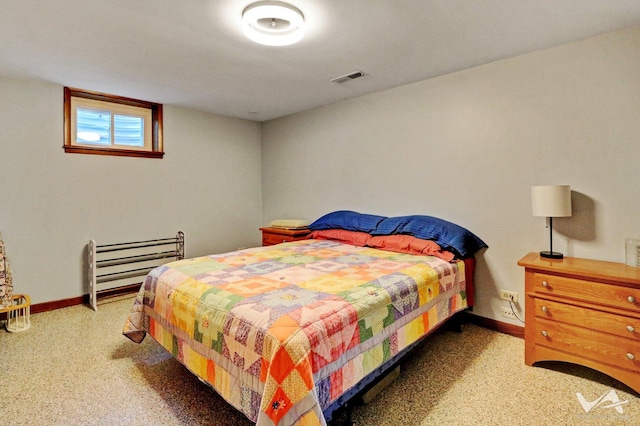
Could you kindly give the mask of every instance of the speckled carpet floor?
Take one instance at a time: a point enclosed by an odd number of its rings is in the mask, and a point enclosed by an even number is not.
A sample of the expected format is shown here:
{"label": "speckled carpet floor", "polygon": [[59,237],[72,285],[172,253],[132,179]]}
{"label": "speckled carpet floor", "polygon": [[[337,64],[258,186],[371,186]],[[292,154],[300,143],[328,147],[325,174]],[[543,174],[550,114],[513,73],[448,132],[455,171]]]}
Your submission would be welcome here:
{"label": "speckled carpet floor", "polygon": [[[97,313],[83,305],[32,315],[32,327],[25,332],[12,334],[0,329],[0,422],[7,425],[200,425],[243,426],[252,424],[172,358],[149,337],[138,346],[120,334],[132,302],[131,298],[102,302]],[[442,330],[433,335],[402,362],[400,377],[368,404],[355,406],[353,420],[357,426],[474,425],[640,425],[640,400],[635,392],[609,377],[585,368],[562,363],[544,363],[541,368],[524,366],[524,340],[472,325],[465,325],[463,333]],[[580,393],[590,402],[613,390],[621,403],[622,414],[606,403],[585,412],[575,394]]]}

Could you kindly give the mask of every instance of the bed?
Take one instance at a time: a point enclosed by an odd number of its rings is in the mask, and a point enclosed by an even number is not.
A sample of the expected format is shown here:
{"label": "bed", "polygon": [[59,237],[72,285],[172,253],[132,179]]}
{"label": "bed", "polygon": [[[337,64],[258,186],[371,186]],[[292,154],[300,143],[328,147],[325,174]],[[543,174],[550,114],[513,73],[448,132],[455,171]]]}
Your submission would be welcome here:
{"label": "bed", "polygon": [[[473,255],[464,247],[456,249],[435,238],[429,240],[411,235],[396,222],[384,226],[385,217],[374,216],[370,225],[360,213],[339,211],[326,215],[312,224],[310,239],[271,246],[254,248],[172,262],[152,270],[142,285],[125,324],[123,334],[135,342],[141,342],[149,334],[192,372],[248,418],[260,425],[326,424],[338,407],[391,366],[408,350],[449,318],[473,304],[471,286]],[[474,252],[487,244],[478,239],[470,250]],[[343,219],[358,217],[354,226]]]}

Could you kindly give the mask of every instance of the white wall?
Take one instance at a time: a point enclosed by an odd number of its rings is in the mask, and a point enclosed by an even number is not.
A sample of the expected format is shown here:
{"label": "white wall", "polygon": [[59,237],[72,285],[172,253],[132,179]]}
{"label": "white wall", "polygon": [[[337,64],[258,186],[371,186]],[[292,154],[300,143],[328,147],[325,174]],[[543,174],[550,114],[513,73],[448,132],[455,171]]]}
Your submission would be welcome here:
{"label": "white wall", "polygon": [[179,229],[186,233],[186,255],[193,256],[231,250],[241,246],[260,245],[259,228],[261,224],[260,123],[223,117],[169,106],[164,107],[164,160],[75,154],[65,154],[63,150],[63,88],[59,86],[0,78],[0,227],[13,270],[15,293],[29,293],[34,303],[62,300],[86,294],[85,247],[91,237],[101,244],[174,236]]}
{"label": "white wall", "polygon": [[523,301],[523,272],[515,263],[527,252],[549,249],[545,219],[531,216],[530,186],[541,184],[571,184],[574,216],[555,220],[554,248],[568,255],[624,262],[624,238],[640,234],[640,27],[634,28],[502,61],[343,102],[265,123],[262,130],[263,224],[277,218],[315,218],[332,210],[343,209],[386,215],[425,214],[441,217],[466,227],[484,239],[491,248],[479,254],[475,314],[507,322],[498,311],[505,304],[496,297],[500,288],[519,292]]}

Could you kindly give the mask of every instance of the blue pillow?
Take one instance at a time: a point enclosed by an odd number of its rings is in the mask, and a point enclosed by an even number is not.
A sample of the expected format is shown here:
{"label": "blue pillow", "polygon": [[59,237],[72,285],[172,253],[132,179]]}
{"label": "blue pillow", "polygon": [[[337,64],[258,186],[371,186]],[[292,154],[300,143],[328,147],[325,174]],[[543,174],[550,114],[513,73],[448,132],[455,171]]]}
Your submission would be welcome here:
{"label": "blue pillow", "polygon": [[481,248],[488,248],[487,244],[478,237],[463,227],[441,219],[429,216],[415,215],[411,216],[407,216],[387,218],[381,221],[371,235],[378,235],[407,234],[421,239],[432,240],[439,244],[443,250],[453,251],[463,257],[467,257],[472,255]]}
{"label": "blue pillow", "polygon": [[357,213],[359,212],[341,210],[343,211],[337,211],[324,215],[312,223],[309,227],[313,231],[317,230],[336,229],[342,229],[352,231],[371,233],[376,227],[385,217],[381,216]]}

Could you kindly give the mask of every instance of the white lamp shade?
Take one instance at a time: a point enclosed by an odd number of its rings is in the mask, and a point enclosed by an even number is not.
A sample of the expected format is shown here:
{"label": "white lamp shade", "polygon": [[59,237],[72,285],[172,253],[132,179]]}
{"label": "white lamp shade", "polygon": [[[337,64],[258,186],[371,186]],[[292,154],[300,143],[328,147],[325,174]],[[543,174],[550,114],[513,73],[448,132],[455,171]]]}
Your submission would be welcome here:
{"label": "white lamp shade", "polygon": [[548,185],[544,186],[532,186],[532,208],[533,216],[556,217],[567,217],[572,215],[571,198],[571,190],[569,185]]}

